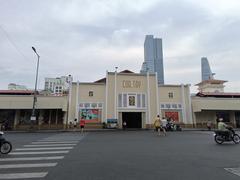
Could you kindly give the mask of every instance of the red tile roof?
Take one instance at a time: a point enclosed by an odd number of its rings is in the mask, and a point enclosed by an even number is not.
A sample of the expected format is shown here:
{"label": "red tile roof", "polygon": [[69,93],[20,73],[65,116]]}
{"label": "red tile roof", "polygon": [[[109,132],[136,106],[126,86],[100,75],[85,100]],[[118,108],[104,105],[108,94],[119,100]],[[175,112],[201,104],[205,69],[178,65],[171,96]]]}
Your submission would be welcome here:
{"label": "red tile roof", "polygon": [[233,93],[227,92],[229,93],[221,92],[199,92],[195,95],[197,96],[204,97],[218,97],[233,98],[240,98],[240,93]]}
{"label": "red tile roof", "polygon": [[[0,95],[30,95],[34,94],[34,91],[32,90],[0,90]],[[38,92],[37,93],[38,95]]]}

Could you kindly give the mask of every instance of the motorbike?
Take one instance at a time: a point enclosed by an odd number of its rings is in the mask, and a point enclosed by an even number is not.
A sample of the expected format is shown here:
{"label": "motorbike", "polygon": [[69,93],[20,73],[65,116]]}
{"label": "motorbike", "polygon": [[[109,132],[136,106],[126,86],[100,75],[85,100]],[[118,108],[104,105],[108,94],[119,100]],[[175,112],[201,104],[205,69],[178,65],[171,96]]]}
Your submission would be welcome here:
{"label": "motorbike", "polygon": [[232,127],[227,127],[228,131],[223,131],[219,130],[213,131],[215,132],[214,137],[215,142],[218,144],[222,144],[224,142],[228,142],[232,141],[236,144],[239,144],[240,142],[240,136],[237,134],[236,133],[233,129]]}
{"label": "motorbike", "polygon": [[3,137],[3,135],[4,133],[0,131],[0,153],[3,154],[9,154],[7,153],[11,152],[12,148],[12,144]]}
{"label": "motorbike", "polygon": [[169,121],[166,125],[166,131],[173,131],[174,129],[174,124],[170,122]]}
{"label": "motorbike", "polygon": [[180,125],[172,123],[173,122],[168,122],[166,125],[166,131],[181,131],[182,130],[180,126]]}

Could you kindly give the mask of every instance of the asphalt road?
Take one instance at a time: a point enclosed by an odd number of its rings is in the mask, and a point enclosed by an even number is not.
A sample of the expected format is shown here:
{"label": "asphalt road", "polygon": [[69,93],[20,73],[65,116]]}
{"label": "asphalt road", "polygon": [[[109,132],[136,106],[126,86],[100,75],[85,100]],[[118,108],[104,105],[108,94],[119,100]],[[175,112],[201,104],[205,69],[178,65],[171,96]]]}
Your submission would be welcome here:
{"label": "asphalt road", "polygon": [[[131,180],[138,179],[142,180],[149,179],[193,180],[227,180],[236,180],[240,178],[240,145],[236,145],[232,143],[226,143],[222,145],[218,145],[214,142],[212,132],[193,131],[175,132],[170,132],[166,137],[162,136],[158,136],[152,131],[114,131],[109,132],[92,132],[82,135],[78,132],[54,133],[12,133],[6,134],[7,139],[13,143],[14,148],[11,155],[0,155],[0,179],[7,179],[16,178],[21,176],[25,177],[38,176],[30,179],[59,180],[109,180]],[[23,158],[21,159],[9,161],[12,158]],[[40,159],[44,157],[54,159]]]}

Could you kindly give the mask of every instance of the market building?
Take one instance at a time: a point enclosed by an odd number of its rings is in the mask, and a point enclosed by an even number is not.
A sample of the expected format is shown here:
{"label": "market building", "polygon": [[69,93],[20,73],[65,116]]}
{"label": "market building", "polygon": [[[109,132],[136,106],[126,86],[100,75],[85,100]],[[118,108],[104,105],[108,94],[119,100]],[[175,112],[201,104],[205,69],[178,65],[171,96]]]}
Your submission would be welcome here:
{"label": "market building", "polygon": [[223,118],[224,122],[234,127],[240,128],[240,93],[234,93],[224,92],[224,83],[228,81],[226,81],[213,79],[208,79],[210,80],[205,80],[198,84],[197,84],[199,91],[196,95],[192,96],[192,108],[194,124],[198,127],[206,127],[207,122],[211,122],[214,128],[215,126],[216,128],[218,118]]}
{"label": "market building", "polygon": [[30,125],[33,125],[37,129],[64,129],[64,122],[67,117],[67,96],[48,96],[41,94],[37,94],[36,111],[36,121],[30,122],[30,118],[32,114],[33,103],[34,91],[26,90],[0,90],[0,127],[6,130],[24,130],[29,129]]}
{"label": "market building", "polygon": [[199,92],[194,95],[190,95],[190,85],[181,84],[177,85],[158,84],[156,74],[146,73],[135,73],[127,70],[120,72],[106,72],[106,77],[97,81],[85,83],[81,82],[71,82],[68,94],[63,94],[60,96],[55,96],[50,94],[38,93],[36,107],[36,121],[30,122],[33,104],[34,91],[26,90],[0,90],[0,124],[4,125],[14,130],[27,130],[33,122],[35,129],[62,129],[71,127],[75,119],[79,122],[83,118],[86,122],[86,128],[102,128],[104,124],[116,124],[117,128],[121,128],[124,120],[127,124],[127,128],[140,128],[138,129],[152,128],[154,119],[158,114],[162,117],[171,118],[183,127],[197,127],[206,128],[206,124],[210,121],[215,128],[218,120],[217,119],[221,117],[227,123],[235,127],[240,127],[240,93],[228,93],[224,92],[224,85],[225,81],[213,79],[205,80],[198,84]]}
{"label": "market building", "polygon": [[71,122],[75,119],[79,120],[84,119],[88,124],[92,124],[92,126],[101,126],[102,123],[115,122],[118,124],[118,128],[122,128],[123,121],[127,122],[127,128],[151,128],[155,118],[158,114],[162,117],[172,118],[177,123],[179,123],[187,127],[192,127],[193,125],[191,109],[191,102],[189,85],[159,85],[157,79],[157,75],[148,73],[142,74],[136,73],[126,70],[119,73],[115,72],[107,72],[106,77],[98,81],[91,83],[82,83],[76,82],[72,84],[69,102],[69,118],[67,123]]}
{"label": "market building", "polygon": [[191,108],[191,102],[189,85],[159,85],[157,79],[157,75],[148,73],[142,74],[136,73],[126,70],[119,73],[115,72],[107,72],[105,78],[92,83],[87,83],[71,82],[68,95],[56,96],[45,94],[38,94],[36,106],[36,121],[31,122],[30,119],[32,110],[34,91],[14,91],[4,90],[0,91],[0,115],[1,123],[7,122],[8,129],[28,129],[30,125],[34,124],[37,129],[61,129],[69,127],[76,118],[78,123],[83,118],[86,122],[86,126],[90,128],[102,128],[103,123],[116,123],[118,128],[122,128],[122,122],[126,120],[127,128],[152,128],[154,119],[158,114],[162,117],[172,118],[175,122],[183,125],[187,127],[193,127]]}

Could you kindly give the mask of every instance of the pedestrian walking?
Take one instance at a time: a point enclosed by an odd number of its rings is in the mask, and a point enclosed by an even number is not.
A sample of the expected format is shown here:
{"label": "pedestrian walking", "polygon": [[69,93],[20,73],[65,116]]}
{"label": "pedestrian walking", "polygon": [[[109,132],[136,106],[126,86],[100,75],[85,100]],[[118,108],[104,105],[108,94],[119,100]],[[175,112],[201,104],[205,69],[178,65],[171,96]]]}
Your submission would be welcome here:
{"label": "pedestrian walking", "polygon": [[125,130],[127,125],[126,121],[123,121],[123,130]]}
{"label": "pedestrian walking", "polygon": [[161,123],[160,117],[158,114],[154,121],[154,125],[155,129],[160,137],[161,133],[160,135],[161,132],[160,131]]}
{"label": "pedestrian walking", "polygon": [[80,125],[81,133],[85,132],[84,131],[85,124],[85,120],[80,120]]}
{"label": "pedestrian walking", "polygon": [[74,131],[76,131],[77,127],[77,119],[75,118],[73,123]]}
{"label": "pedestrian walking", "polygon": [[207,124],[207,128],[210,132],[211,130],[212,124],[210,120],[208,120]]}
{"label": "pedestrian walking", "polygon": [[73,127],[73,123],[74,122],[70,121],[68,127],[70,129],[74,128]]}
{"label": "pedestrian walking", "polygon": [[167,124],[167,120],[164,116],[161,121],[161,128],[163,132],[163,135],[166,136],[166,130],[167,126],[166,128]]}

